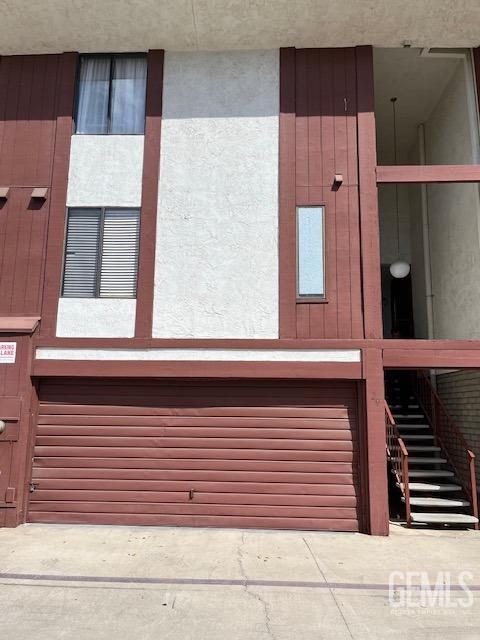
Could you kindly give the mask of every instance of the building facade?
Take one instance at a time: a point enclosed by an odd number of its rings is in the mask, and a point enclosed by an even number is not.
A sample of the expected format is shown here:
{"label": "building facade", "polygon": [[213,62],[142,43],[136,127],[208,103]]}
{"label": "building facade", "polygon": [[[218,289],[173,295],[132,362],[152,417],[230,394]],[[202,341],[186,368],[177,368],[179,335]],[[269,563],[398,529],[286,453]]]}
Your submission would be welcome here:
{"label": "building facade", "polygon": [[[280,44],[255,33],[250,42],[196,46],[184,44],[180,25],[175,46],[171,34],[155,35],[148,24],[160,19],[147,1],[142,19],[123,37],[107,26],[105,44],[86,30],[81,38],[57,34],[47,46],[41,43],[42,28],[23,49],[7,39],[0,61],[0,222],[2,246],[0,316],[0,417],[6,425],[0,437],[0,526],[15,526],[24,522],[233,526],[359,531],[382,535],[388,532],[387,463],[385,449],[384,370],[480,367],[480,335],[450,336],[395,337],[383,336],[378,186],[394,184],[467,183],[476,190],[480,174],[477,156],[461,164],[448,156],[433,162],[377,162],[374,38],[364,43],[345,33],[331,44],[279,34]],[[472,62],[470,88],[477,118],[474,37],[458,28],[452,41],[437,27],[425,47],[460,46]],[[36,17],[42,24],[62,12],[50,2],[46,15]],[[111,3],[90,3],[87,21]],[[380,46],[401,46],[386,32]],[[229,9],[216,8],[227,29]],[[248,18],[264,21],[252,4]],[[423,286],[414,280],[413,299]],[[221,38],[213,23],[208,34]]]}

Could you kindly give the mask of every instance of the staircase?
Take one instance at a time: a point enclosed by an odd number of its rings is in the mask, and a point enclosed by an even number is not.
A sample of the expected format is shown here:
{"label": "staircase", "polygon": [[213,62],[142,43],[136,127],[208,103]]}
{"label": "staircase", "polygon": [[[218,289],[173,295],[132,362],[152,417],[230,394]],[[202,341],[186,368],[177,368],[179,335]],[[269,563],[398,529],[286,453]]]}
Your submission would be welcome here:
{"label": "staircase", "polygon": [[[402,495],[402,501],[405,505],[407,525],[470,527],[478,529],[478,512],[474,460],[475,456],[468,448],[461,434],[452,422],[426,376],[422,372],[416,377],[410,373],[392,372],[386,376],[386,399],[387,453],[392,471],[395,475],[396,484]],[[455,452],[450,451],[447,444],[455,444]]]}

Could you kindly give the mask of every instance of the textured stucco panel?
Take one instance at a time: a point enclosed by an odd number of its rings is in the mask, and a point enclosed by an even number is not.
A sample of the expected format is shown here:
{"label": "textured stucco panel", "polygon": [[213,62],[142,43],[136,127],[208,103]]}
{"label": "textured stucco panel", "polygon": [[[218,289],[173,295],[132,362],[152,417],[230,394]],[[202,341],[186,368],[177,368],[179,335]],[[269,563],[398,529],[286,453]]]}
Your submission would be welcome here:
{"label": "textured stucco panel", "polygon": [[279,59],[278,51],[187,54],[167,52],[165,63],[163,116],[156,259],[153,335],[157,337],[278,338],[278,159]]}
{"label": "textured stucco panel", "polygon": [[61,337],[134,337],[136,305],[136,299],[100,299],[60,298],[59,303],[56,336]]}
{"label": "textured stucco panel", "polygon": [[72,135],[67,198],[67,206],[101,206],[140,207],[141,199],[144,137],[140,135]]}

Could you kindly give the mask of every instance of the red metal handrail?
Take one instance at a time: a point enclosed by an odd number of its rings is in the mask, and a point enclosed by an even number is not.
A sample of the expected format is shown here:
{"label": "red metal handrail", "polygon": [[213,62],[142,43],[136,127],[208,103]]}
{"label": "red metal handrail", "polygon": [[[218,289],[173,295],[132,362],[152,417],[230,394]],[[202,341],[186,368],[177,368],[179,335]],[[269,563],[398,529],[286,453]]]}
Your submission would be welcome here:
{"label": "red metal handrail", "polygon": [[[428,375],[421,370],[417,375],[414,382],[417,398],[425,413],[433,430],[436,443],[441,447],[460,484],[470,499],[472,515],[478,518],[478,502],[475,463],[475,455],[470,449],[462,433],[453,421],[439,396],[431,383]],[[479,529],[477,523],[474,529]]]}
{"label": "red metal handrail", "polygon": [[402,439],[399,435],[398,429],[387,402],[385,400],[385,416],[387,444],[387,454],[390,459],[397,480],[405,499],[406,521],[407,526],[411,526],[410,492],[409,485],[409,473],[408,452]]}

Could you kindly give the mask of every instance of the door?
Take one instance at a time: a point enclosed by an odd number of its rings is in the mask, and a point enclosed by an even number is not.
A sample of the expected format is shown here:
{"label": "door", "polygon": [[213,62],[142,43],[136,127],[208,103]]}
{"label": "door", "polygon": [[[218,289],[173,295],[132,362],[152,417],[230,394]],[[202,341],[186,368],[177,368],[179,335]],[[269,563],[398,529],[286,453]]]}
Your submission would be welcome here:
{"label": "door", "polygon": [[41,383],[40,388],[40,407],[34,454],[33,479],[37,489],[31,495],[29,522],[37,522],[254,527],[358,531],[361,514],[357,411],[357,390],[354,382],[220,381],[177,382],[64,380]]}

